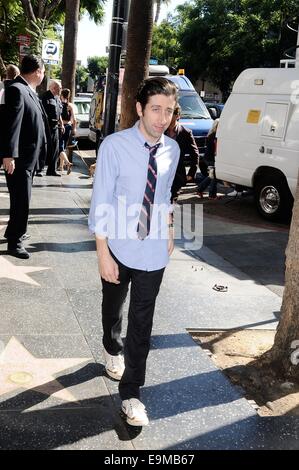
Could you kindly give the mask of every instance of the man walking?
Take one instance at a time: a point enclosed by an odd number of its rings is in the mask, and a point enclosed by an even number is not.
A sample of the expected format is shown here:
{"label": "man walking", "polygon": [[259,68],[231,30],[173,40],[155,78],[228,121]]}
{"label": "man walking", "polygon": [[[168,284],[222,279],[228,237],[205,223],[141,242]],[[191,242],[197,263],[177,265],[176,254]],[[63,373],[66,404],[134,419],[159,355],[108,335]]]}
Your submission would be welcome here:
{"label": "man walking", "polygon": [[32,184],[32,174],[38,162],[41,152],[45,152],[46,142],[42,110],[35,89],[43,80],[45,69],[42,59],[34,55],[27,55],[22,60],[20,74],[5,90],[5,100],[4,109],[5,119],[0,138],[0,157],[3,157],[3,165],[10,197],[10,217],[6,231],[6,235],[8,242],[8,254],[25,259],[29,258],[29,254],[22,244],[27,227]]}
{"label": "man walking", "polygon": [[48,163],[47,176],[62,176],[56,172],[57,162],[59,155],[59,126],[63,128],[62,120],[61,118],[62,106],[59,98],[61,90],[61,84],[56,80],[51,80],[49,86],[49,90],[46,91],[42,98],[42,103],[48,118],[48,122],[50,131],[50,140],[48,147]]}
{"label": "man walking", "polygon": [[[107,375],[119,381],[119,391],[122,402],[122,409],[129,424],[135,426],[148,425],[148,419],[145,407],[140,400],[140,389],[145,380],[146,360],[149,352],[151,331],[156,298],[158,294],[165,267],[173,250],[173,234],[172,211],[170,203],[171,188],[180,153],[177,143],[163,134],[171,121],[177,98],[177,93],[175,84],[161,77],[147,79],[138,90],[136,108],[140,120],[131,128],[108,136],[101,145],[98,157],[89,220],[89,228],[95,233],[103,296],[102,307],[103,341]],[[131,281],[131,291],[126,340],[124,349],[121,337],[122,307]]]}

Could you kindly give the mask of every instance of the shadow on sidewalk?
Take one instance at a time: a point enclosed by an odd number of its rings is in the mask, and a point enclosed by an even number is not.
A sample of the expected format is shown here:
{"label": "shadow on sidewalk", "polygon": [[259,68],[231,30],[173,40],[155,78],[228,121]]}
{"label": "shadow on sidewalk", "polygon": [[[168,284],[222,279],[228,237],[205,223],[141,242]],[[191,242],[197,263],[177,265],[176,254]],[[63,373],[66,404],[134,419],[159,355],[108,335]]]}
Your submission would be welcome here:
{"label": "shadow on sidewalk", "polygon": [[104,436],[107,432],[114,431],[120,441],[128,441],[132,438],[129,434],[126,425],[117,412],[109,395],[72,402],[66,402],[60,405],[38,410],[30,410],[33,406],[37,406],[50,397],[41,391],[53,388],[52,394],[61,389],[57,385],[57,381],[65,388],[81,384],[103,376],[104,367],[100,364],[90,363],[75,372],[58,377],[54,381],[33,389],[25,391],[12,398],[0,403],[0,416],[1,428],[7,431],[0,436],[0,449],[53,449],[75,443],[87,438],[104,434],[103,447],[100,439],[97,443],[97,448],[105,449],[105,445],[111,446],[112,442],[111,436]]}

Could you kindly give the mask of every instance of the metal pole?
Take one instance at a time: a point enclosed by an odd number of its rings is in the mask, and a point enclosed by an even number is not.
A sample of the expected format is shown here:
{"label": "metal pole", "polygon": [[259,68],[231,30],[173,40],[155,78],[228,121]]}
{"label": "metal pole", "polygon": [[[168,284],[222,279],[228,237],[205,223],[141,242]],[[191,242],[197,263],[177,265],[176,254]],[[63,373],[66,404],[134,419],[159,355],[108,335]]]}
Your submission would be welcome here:
{"label": "metal pole", "polygon": [[127,16],[128,4],[128,0],[114,0],[113,7],[112,19],[109,49],[109,61],[107,79],[106,95],[103,133],[104,137],[114,132],[115,130],[115,125],[117,101],[119,84],[119,78],[120,58],[122,47],[123,24],[125,19]]}

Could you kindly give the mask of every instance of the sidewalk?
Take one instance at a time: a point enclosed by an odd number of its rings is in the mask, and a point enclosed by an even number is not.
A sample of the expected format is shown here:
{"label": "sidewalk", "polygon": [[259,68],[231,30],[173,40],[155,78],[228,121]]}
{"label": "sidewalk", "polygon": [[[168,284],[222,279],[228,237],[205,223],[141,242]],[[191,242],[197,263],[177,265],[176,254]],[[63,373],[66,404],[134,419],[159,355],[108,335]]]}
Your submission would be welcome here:
{"label": "sidewalk", "polygon": [[[6,245],[2,237],[9,207],[3,171],[0,170],[0,271],[1,305],[0,328],[0,429],[0,449],[100,449],[105,450],[164,449],[298,449],[298,419],[293,417],[260,418],[252,407],[213,364],[211,360],[186,332],[186,328],[275,328],[282,299],[267,288],[252,281],[248,276],[205,247],[197,252],[187,252],[178,244],[167,270],[157,302],[151,349],[148,361],[147,379],[142,395],[150,416],[150,425],[141,430],[127,427],[119,415],[120,402],[116,383],[105,376],[102,357],[100,309],[101,295],[94,241],[87,229],[87,219],[92,183],[81,160],[75,158],[74,172],[68,176],[35,178],[29,223],[30,240],[25,243],[32,255],[30,259],[25,261],[5,255]],[[230,285],[229,291],[224,294],[211,290],[214,283]]]}

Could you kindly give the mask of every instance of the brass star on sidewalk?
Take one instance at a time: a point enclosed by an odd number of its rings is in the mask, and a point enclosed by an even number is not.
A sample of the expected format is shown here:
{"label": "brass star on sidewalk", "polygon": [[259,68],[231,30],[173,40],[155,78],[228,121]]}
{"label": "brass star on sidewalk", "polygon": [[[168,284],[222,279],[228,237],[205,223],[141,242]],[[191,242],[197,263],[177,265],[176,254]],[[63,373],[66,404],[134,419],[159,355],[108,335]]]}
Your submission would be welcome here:
{"label": "brass star on sidewalk", "polygon": [[53,396],[66,401],[77,401],[77,399],[56,380],[54,376],[55,375],[74,366],[90,361],[91,358],[36,358],[14,337],[12,337],[0,355],[0,396],[20,389],[33,390],[49,396]]}
{"label": "brass star on sidewalk", "polygon": [[32,272],[46,270],[50,268],[44,267],[23,266],[17,266],[13,264],[2,256],[0,258],[0,278],[4,278],[11,279],[22,282],[38,286],[41,285],[35,281],[26,274]]}

